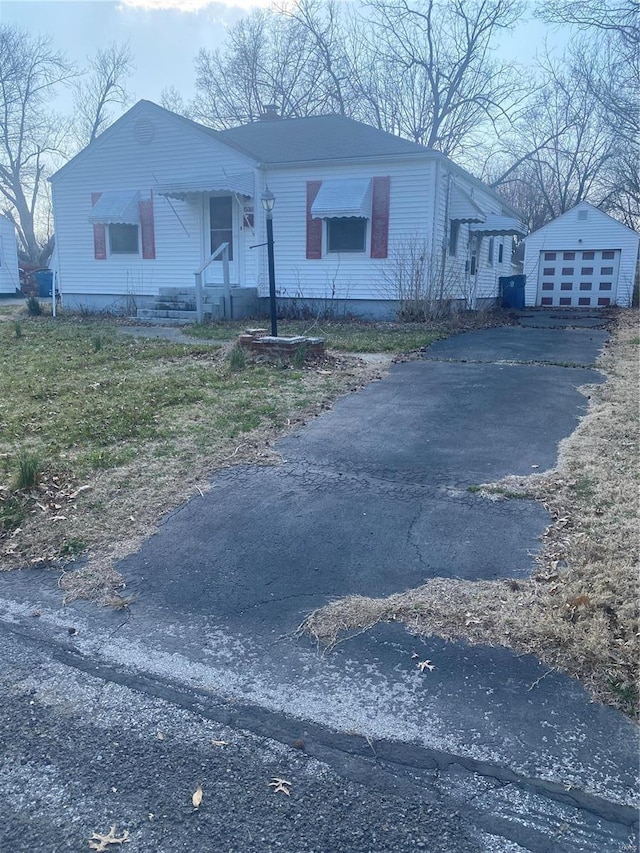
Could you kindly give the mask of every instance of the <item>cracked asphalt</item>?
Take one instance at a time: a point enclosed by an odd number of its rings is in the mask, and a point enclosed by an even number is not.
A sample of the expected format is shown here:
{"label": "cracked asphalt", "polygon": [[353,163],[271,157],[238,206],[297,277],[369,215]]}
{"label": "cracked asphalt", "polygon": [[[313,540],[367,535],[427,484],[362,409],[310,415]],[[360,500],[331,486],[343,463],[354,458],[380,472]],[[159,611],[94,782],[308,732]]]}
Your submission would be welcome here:
{"label": "cracked asphalt", "polygon": [[[0,605],[3,754],[0,781],[0,851],[78,850],[98,825],[104,834],[112,823],[131,832],[128,851],[392,850],[621,853],[635,848],[637,824],[637,726],[613,710],[592,704],[579,684],[507,649],[480,648],[411,636],[397,625],[379,626],[324,653],[294,631],[309,610],[343,594],[385,595],[442,575],[474,579],[528,575],[548,515],[533,501],[488,502],[468,490],[469,485],[555,466],[558,442],[572,432],[588,401],[577,388],[603,380],[593,366],[608,336],[598,315],[525,311],[520,326],[463,334],[433,345],[420,360],[394,366],[387,378],[337,402],[332,411],[277,443],[284,464],[272,468],[245,466],[216,474],[206,495],[196,496],[165,519],[157,533],[118,566],[138,600],[128,614],[98,611],[84,602],[63,608],[52,576],[35,572],[3,576]],[[267,785],[271,775],[294,779],[291,796],[275,795]],[[200,782],[208,805],[194,812],[189,796]],[[434,661],[434,672],[419,673],[415,657]],[[230,742],[223,748],[210,747],[216,737]]]}

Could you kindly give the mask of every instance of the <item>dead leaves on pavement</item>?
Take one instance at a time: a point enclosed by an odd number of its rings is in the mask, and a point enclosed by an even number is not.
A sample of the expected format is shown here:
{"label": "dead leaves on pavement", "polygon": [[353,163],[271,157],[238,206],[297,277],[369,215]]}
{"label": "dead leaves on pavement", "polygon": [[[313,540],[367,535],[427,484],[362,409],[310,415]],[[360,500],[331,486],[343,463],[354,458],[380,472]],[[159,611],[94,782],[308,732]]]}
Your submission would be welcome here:
{"label": "dead leaves on pavement", "polygon": [[119,838],[116,833],[116,825],[111,825],[108,835],[103,835],[94,831],[89,842],[90,849],[97,851],[106,851],[110,845],[121,845],[129,841],[129,833],[126,829]]}

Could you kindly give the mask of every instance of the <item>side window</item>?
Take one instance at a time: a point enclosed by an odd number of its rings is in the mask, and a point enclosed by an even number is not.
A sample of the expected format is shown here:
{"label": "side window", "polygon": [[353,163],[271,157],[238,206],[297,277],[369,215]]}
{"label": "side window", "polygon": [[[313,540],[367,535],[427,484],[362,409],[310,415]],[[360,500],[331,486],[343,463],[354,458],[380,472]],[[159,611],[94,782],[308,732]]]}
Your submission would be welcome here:
{"label": "side window", "polygon": [[139,225],[115,224],[108,225],[109,237],[109,246],[111,254],[138,254],[139,250]]}
{"label": "side window", "polygon": [[459,220],[450,220],[448,252],[450,256],[455,256],[457,252],[457,248],[460,224]]}
{"label": "side window", "polygon": [[494,258],[494,237],[490,237],[488,245],[488,255],[487,262],[488,260],[488,265],[493,266]]}
{"label": "side window", "polygon": [[366,252],[366,233],[367,219],[363,217],[337,217],[326,219],[327,227],[327,252]]}
{"label": "side window", "polygon": [[504,247],[503,243],[500,243],[498,249],[498,262],[500,265],[503,261],[503,255]]}

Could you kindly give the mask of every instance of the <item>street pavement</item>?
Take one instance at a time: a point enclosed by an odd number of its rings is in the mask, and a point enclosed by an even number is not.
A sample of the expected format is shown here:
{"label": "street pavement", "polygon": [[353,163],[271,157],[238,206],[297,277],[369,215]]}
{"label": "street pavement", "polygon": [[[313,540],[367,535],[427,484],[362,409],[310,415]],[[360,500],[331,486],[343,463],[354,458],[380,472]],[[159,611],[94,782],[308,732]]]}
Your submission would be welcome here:
{"label": "street pavement", "polygon": [[[224,790],[224,832],[209,850],[318,850],[545,851],[609,853],[633,849],[637,820],[637,726],[619,713],[592,703],[581,685],[528,657],[507,650],[416,638],[397,625],[383,625],[324,651],[295,631],[307,612],[336,597],[352,593],[379,596],[413,587],[434,576],[486,579],[527,576],[549,517],[539,504],[526,500],[490,502],[468,489],[471,485],[554,467],[558,442],[573,431],[588,402],[578,387],[603,381],[593,366],[608,336],[595,316],[587,324],[571,315],[531,312],[520,326],[467,333],[432,345],[421,359],[393,366],[388,377],[338,401],[331,411],[276,444],[284,462],[277,467],[243,466],[215,474],[210,492],[196,496],[168,516],[140,550],[117,565],[137,599],[128,614],[100,611],[85,602],[62,608],[54,577],[43,571],[2,577],[0,617],[7,649],[19,638],[35,663],[20,665],[50,681],[88,679],[97,700],[48,703],[32,674],[34,708],[48,707],[41,731],[61,725],[61,706],[83,733],[82,747],[90,755],[105,720],[127,718],[127,707],[154,708],[159,720],[181,712],[205,726],[225,726],[246,744],[258,736],[265,748],[287,757],[287,772],[300,780],[317,761],[330,784],[307,797],[286,829],[277,822],[260,837],[261,806],[234,806],[236,788]],[[175,840],[185,825],[171,812],[160,843],[148,824],[134,821],[135,794],[126,809],[111,808],[112,822],[134,826],[128,851],[202,849]],[[154,740],[142,739],[131,712],[124,726],[156,787],[161,765]],[[49,850],[46,832],[19,847],[15,789],[3,825],[12,829],[10,850]],[[334,785],[354,785],[351,800],[327,799]],[[229,772],[254,772],[250,748]],[[10,690],[13,668],[5,664],[8,703],[20,701],[21,693]],[[18,752],[28,764],[30,735],[22,730]],[[318,799],[318,823],[309,822],[308,797]],[[129,765],[131,790],[141,783],[137,762]],[[37,806],[45,826],[55,796]],[[419,672],[415,660],[431,660],[434,671]],[[58,850],[78,849],[66,834]],[[115,707],[101,700],[117,688]],[[184,747],[194,761],[197,744]],[[205,772],[210,784],[221,768]]]}

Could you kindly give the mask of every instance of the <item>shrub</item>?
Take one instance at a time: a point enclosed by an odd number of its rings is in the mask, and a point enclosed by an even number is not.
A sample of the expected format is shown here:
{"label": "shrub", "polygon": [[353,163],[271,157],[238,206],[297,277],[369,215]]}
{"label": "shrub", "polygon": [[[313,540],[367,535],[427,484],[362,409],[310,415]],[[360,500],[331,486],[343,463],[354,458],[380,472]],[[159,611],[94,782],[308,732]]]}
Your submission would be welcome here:
{"label": "shrub", "polygon": [[30,296],[27,300],[26,306],[27,312],[30,316],[41,316],[43,313],[43,308],[41,303],[36,296]]}

